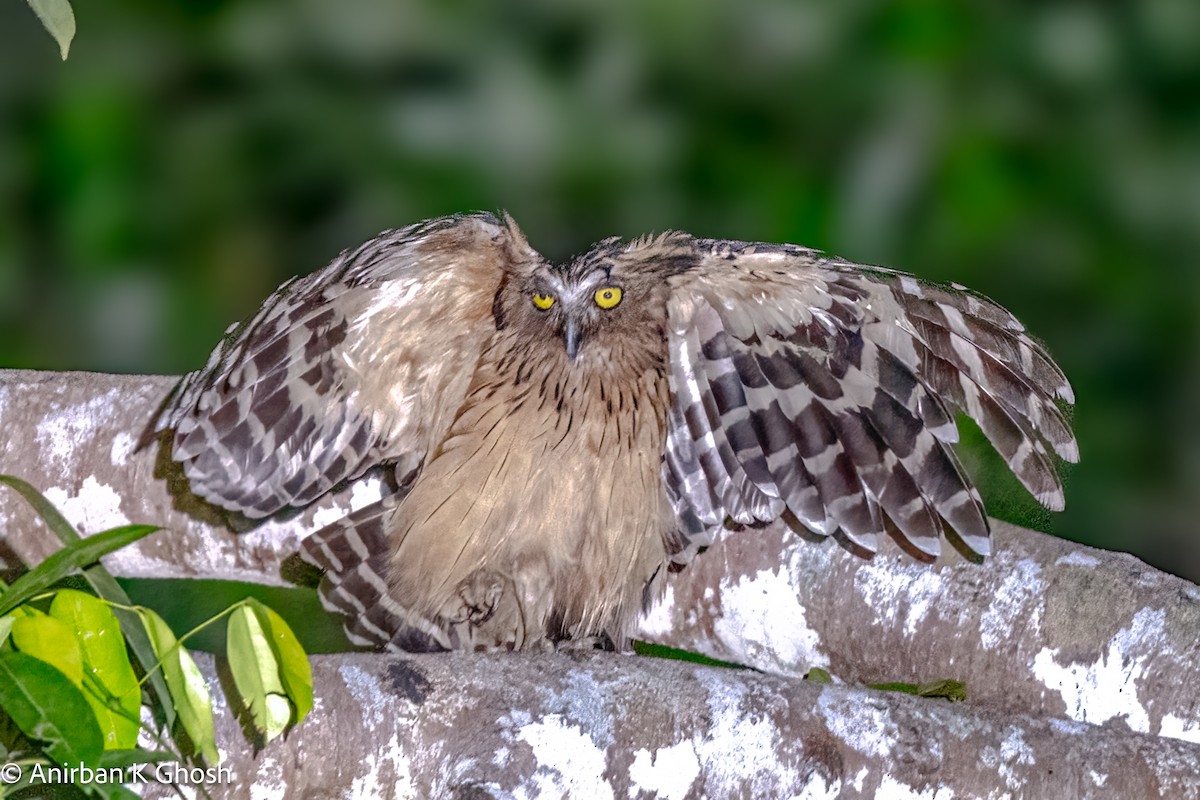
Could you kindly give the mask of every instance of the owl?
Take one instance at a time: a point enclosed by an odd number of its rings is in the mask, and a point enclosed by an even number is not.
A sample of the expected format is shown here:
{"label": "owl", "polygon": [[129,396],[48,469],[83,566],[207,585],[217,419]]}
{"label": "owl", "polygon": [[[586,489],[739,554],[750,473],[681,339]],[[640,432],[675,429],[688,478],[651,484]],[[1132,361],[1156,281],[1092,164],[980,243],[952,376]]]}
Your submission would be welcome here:
{"label": "owl", "polygon": [[658,597],[666,579],[732,528],[744,535],[781,517],[798,532],[834,538],[853,551],[869,555],[886,534],[917,558],[933,559],[945,538],[965,554],[988,555],[989,529],[981,499],[954,453],[957,413],[972,417],[1031,495],[1050,510],[1064,507],[1055,460],[1077,461],[1078,448],[1061,406],[1075,401],[1062,372],[1008,311],[959,285],[937,286],[900,272],[850,263],[800,246],[701,239],[679,231],[635,240],[605,239],[566,264],[552,264],[533,250],[510,216],[479,213],[440,218],[384,233],[316,272],[285,283],[247,320],[230,328],[204,368],[185,377],[158,422],[196,495],[254,519],[306,504],[376,466],[394,473],[395,492],[304,539],[301,556],[324,571],[319,591],[326,606],[347,615],[347,633],[358,643],[405,651],[528,649],[601,641],[624,646],[641,612]]}

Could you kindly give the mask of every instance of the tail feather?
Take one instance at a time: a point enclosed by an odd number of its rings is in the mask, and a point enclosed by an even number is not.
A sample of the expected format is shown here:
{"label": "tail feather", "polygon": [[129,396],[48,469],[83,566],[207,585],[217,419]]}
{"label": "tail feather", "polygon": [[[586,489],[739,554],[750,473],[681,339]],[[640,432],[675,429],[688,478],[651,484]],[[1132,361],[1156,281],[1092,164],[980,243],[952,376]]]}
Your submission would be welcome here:
{"label": "tail feather", "polygon": [[350,640],[357,645],[407,652],[433,652],[457,649],[459,636],[434,620],[401,606],[390,594],[386,574],[391,545],[387,533],[388,524],[400,502],[400,497],[394,495],[385,498],[315,532],[301,543],[300,558],[325,572],[318,590],[323,606],[330,611],[346,615],[345,630]]}

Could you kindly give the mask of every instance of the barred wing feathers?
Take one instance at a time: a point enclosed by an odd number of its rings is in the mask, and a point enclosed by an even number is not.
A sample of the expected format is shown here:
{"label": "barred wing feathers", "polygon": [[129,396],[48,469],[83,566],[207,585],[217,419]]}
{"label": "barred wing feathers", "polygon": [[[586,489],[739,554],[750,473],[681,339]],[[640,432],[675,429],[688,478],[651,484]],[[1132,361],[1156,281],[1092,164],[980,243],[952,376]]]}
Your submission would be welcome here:
{"label": "barred wing feathers", "polygon": [[937,287],[905,274],[824,257],[801,247],[698,240],[696,265],[674,276],[668,310],[671,406],[663,477],[684,540],[675,560],[683,563],[700,547],[711,543],[726,517],[745,525],[790,515],[816,534],[843,536],[858,546],[874,552],[879,534],[892,532],[919,554],[935,558],[947,533],[981,556],[989,553],[989,530],[980,498],[950,447],[958,438],[953,414],[962,411],[975,420],[1024,486],[1047,508],[1062,509],[1064,496],[1051,453],[1071,462],[1079,458],[1075,440],[1055,398],[1073,403],[1071,388],[1060,370],[1005,309],[961,287]]}
{"label": "barred wing feathers", "polygon": [[384,234],[341,256],[322,270],[286,283],[246,322],[233,326],[203,369],[187,376],[157,427],[175,431],[173,456],[182,463],[193,491],[212,503],[256,517],[309,503],[334,486],[378,463],[397,462],[397,472],[409,472],[441,440],[462,400],[481,347],[493,327],[491,306],[501,275],[501,260],[514,248],[527,247],[509,225],[488,213],[436,219]]}

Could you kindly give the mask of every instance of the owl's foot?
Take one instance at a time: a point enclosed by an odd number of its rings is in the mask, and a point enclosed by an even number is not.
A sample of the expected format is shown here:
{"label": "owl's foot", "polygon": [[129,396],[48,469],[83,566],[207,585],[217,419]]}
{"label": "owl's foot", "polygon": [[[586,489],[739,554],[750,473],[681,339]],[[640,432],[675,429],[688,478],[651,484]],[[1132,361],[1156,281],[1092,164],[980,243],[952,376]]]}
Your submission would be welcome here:
{"label": "owl's foot", "polygon": [[481,570],[475,573],[458,587],[455,598],[448,606],[443,615],[452,625],[467,624],[477,627],[489,621],[497,611],[504,597],[507,581],[497,574],[486,570]]}
{"label": "owl's foot", "polygon": [[455,632],[464,649],[478,651],[511,650],[528,647],[525,622],[512,580],[491,570],[479,570],[460,584],[454,598],[443,609],[442,617]]}

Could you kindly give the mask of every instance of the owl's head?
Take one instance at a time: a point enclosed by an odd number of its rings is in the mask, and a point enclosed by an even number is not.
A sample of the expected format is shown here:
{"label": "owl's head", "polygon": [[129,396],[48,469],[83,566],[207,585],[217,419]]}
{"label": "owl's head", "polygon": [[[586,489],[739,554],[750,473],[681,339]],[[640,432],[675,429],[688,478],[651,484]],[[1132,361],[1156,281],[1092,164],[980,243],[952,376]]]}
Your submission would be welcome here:
{"label": "owl's head", "polygon": [[525,346],[556,359],[565,358],[574,368],[605,364],[613,367],[627,362],[630,367],[645,368],[647,357],[662,358],[666,319],[667,279],[679,270],[673,243],[684,234],[669,234],[652,240],[625,242],[615,237],[600,242],[565,265],[553,265],[531,251],[532,256],[514,261],[497,295],[495,307],[497,326],[521,337]]}

